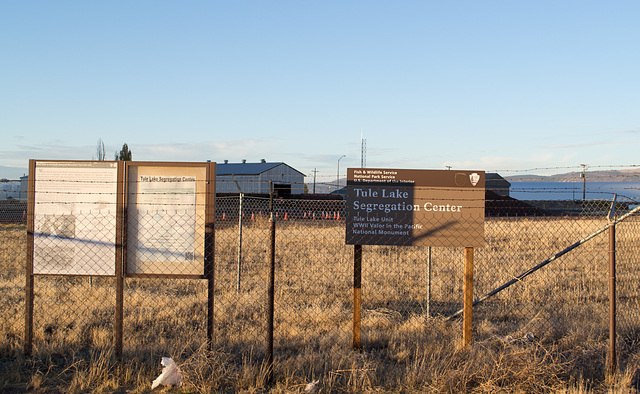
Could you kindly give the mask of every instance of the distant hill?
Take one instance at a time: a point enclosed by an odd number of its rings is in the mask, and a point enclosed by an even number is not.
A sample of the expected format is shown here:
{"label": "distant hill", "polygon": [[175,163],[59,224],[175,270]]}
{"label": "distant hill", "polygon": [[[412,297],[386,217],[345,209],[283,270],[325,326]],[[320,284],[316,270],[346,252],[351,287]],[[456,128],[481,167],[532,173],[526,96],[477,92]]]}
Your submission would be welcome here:
{"label": "distant hill", "polygon": [[[627,169],[623,170],[616,170],[586,171],[586,177],[587,181],[596,182],[640,182],[640,169]],[[582,180],[581,176],[582,172],[580,171],[574,171],[576,172],[571,172],[546,176],[536,175],[533,174],[529,175],[508,176],[504,178],[510,182],[578,182]]]}

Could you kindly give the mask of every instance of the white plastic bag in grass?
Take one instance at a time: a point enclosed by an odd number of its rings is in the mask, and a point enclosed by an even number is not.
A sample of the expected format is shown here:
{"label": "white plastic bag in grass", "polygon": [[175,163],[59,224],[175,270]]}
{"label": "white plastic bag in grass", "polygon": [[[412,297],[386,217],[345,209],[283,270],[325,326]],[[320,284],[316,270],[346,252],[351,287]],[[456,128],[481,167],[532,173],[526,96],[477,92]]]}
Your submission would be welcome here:
{"label": "white plastic bag in grass", "polygon": [[175,363],[170,357],[163,357],[161,363],[164,367],[161,374],[152,382],[152,390],[161,385],[168,386],[175,385],[179,387],[182,385],[183,375],[179,368]]}
{"label": "white plastic bag in grass", "polygon": [[304,391],[307,393],[317,393],[319,389],[319,386],[320,380],[316,380],[311,382],[306,385]]}

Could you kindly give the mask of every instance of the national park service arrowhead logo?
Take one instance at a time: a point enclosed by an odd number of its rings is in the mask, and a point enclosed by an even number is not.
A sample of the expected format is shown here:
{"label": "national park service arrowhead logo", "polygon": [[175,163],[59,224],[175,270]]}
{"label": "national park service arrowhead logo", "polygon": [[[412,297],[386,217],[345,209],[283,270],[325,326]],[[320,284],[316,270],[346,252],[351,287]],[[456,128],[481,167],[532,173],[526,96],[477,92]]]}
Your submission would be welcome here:
{"label": "national park service arrowhead logo", "polygon": [[476,173],[473,173],[469,175],[470,181],[473,186],[476,186],[480,179],[480,175]]}

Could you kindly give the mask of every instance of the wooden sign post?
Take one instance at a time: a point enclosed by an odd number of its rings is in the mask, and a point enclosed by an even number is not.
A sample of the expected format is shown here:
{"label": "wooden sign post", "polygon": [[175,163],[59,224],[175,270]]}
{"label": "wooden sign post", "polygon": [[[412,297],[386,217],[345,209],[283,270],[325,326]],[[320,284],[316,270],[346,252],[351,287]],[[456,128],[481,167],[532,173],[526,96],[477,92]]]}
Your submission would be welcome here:
{"label": "wooden sign post", "polygon": [[362,256],[362,245],[354,245],[354,263],[353,302],[353,349],[361,349],[362,345],[361,344],[361,278]]}

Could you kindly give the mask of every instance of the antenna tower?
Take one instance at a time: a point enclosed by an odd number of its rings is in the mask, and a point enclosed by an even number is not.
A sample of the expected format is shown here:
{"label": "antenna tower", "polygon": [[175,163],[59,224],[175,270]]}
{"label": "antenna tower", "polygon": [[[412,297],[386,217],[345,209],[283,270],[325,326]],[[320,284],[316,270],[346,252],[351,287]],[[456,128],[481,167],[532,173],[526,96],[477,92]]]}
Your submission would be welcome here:
{"label": "antenna tower", "polygon": [[361,168],[366,168],[366,139],[364,139],[361,131]]}

